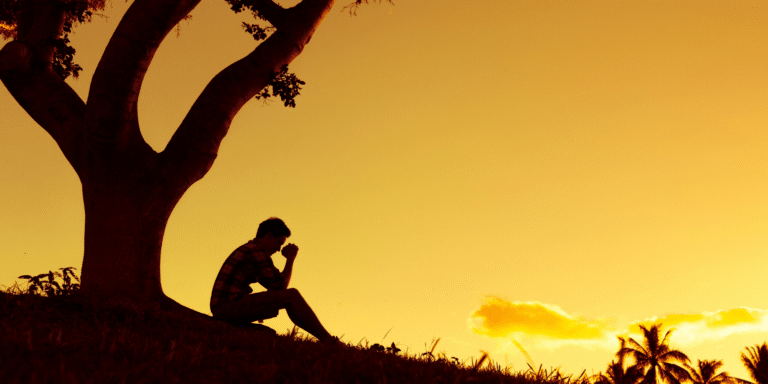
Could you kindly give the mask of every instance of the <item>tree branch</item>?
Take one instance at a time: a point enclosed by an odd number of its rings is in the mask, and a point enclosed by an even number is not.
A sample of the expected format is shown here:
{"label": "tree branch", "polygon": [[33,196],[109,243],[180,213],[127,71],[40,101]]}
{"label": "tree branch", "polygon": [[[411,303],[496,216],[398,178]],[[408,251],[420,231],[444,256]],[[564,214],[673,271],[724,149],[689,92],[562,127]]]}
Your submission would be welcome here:
{"label": "tree branch", "polygon": [[331,8],[335,0],[305,0],[289,10],[282,26],[249,55],[227,67],[213,78],[195,102],[161,155],[167,169],[166,174],[185,179],[186,184],[190,185],[204,176],[213,164],[221,142],[225,136],[234,117],[244,104],[251,99],[269,83],[282,66],[290,63],[299,55],[324,17]]}
{"label": "tree branch", "polygon": [[[78,160],[82,144],[83,122],[86,108],[81,98],[57,75],[51,71],[33,70],[28,69],[20,71],[12,71],[0,70],[0,77],[9,91],[17,101],[37,123],[47,131],[58,144],[64,155],[79,175],[81,169],[81,165]],[[7,45],[3,50],[4,53],[12,43]]]}
{"label": "tree branch", "polygon": [[119,24],[109,43],[95,72],[90,88],[86,118],[87,135],[91,145],[111,150],[125,149],[118,146],[124,143],[136,143],[128,137],[139,137],[136,106],[142,81],[158,47],[170,30],[198,4],[200,0],[136,0],[130,7]]}
{"label": "tree branch", "polygon": [[85,105],[80,97],[58,76],[52,70],[53,46],[52,42],[60,36],[64,23],[64,13],[58,2],[53,0],[35,0],[24,5],[19,20],[17,39],[5,45],[0,52],[0,78],[8,90],[27,113],[53,137],[76,172],[80,173],[80,166],[78,162],[85,111]]}
{"label": "tree branch", "polygon": [[271,0],[250,0],[249,2],[255,10],[257,10],[259,15],[278,29],[282,27],[287,13],[285,9]]}
{"label": "tree branch", "polygon": [[[364,4],[362,3],[368,4],[370,0],[355,0],[354,2],[347,5],[342,8],[342,11],[348,9],[349,9],[349,14],[352,15],[357,15],[357,11],[360,5]],[[391,0],[387,0],[390,4],[394,5],[393,1]],[[377,0],[379,4],[380,2],[381,4],[381,0]]]}

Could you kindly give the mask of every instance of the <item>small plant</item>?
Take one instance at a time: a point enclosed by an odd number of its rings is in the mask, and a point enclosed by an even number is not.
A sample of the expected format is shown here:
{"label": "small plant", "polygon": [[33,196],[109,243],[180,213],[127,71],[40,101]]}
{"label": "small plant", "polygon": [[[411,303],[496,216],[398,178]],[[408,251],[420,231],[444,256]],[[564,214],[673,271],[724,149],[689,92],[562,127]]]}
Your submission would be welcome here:
{"label": "small plant", "polygon": [[396,346],[394,342],[392,342],[390,347],[384,347],[383,345],[376,343],[370,346],[369,349],[379,352],[383,352],[385,351],[391,353],[397,354],[402,350]]}
{"label": "small plant", "polygon": [[23,289],[19,286],[18,282],[14,282],[10,287],[6,286],[0,286],[0,292],[1,292],[12,295],[20,295],[25,293]]}
{"label": "small plant", "polygon": [[440,340],[440,338],[438,338],[434,340],[431,348],[430,351],[421,354],[421,356],[429,361],[431,361],[436,357],[433,353],[436,347],[436,346]]}
{"label": "small plant", "polygon": [[488,359],[490,363],[488,352],[482,351],[482,355],[480,359],[474,364],[472,368],[472,372],[477,372],[484,362]]}
{"label": "small plant", "polygon": [[[26,292],[30,294],[50,297],[57,296],[70,295],[80,289],[80,279],[75,273],[76,267],[67,267],[58,269],[62,272],[55,271],[51,271],[34,276],[26,275],[19,276],[19,278],[28,280]],[[62,283],[57,282],[55,278],[61,278]]]}
{"label": "small plant", "polygon": [[586,373],[586,370],[582,371],[580,375],[574,378],[573,375],[565,375],[561,373],[559,367],[548,370],[546,369],[540,364],[537,370],[532,365],[528,364],[528,370],[522,373],[523,377],[531,382],[545,384],[549,383],[554,384],[582,384],[589,383],[589,378]]}
{"label": "small plant", "polygon": [[396,354],[402,350],[398,348],[397,348],[394,342],[390,344],[392,345],[391,346],[386,348],[388,352]]}

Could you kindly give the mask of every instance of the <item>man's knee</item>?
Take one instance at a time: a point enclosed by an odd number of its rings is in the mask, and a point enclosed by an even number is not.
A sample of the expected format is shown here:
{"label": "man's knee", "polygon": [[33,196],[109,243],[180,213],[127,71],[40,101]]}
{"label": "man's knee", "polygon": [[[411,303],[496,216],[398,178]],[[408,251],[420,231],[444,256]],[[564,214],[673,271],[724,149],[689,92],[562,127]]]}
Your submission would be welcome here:
{"label": "man's knee", "polygon": [[297,289],[295,288],[287,288],[286,291],[288,296],[291,298],[301,297],[301,295]]}
{"label": "man's knee", "polygon": [[303,298],[298,290],[294,288],[289,288],[287,289],[286,290],[287,297],[289,301],[289,302],[293,302],[301,300],[303,300]]}

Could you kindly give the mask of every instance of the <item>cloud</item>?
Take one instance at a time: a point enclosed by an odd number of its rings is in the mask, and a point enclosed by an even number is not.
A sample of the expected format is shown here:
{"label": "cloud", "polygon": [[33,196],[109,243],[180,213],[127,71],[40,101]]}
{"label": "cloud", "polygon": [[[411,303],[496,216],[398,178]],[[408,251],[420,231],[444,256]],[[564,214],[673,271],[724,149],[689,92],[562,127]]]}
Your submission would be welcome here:
{"label": "cloud", "polygon": [[742,307],[713,312],[703,312],[699,314],[672,314],[661,317],[655,317],[630,324],[629,333],[641,335],[640,325],[649,326],[655,323],[661,323],[663,332],[673,328],[675,329],[670,336],[670,340],[683,344],[692,344],[704,341],[722,339],[733,334],[741,333],[764,332],[768,331],[768,310],[762,310]]}
{"label": "cloud", "polygon": [[768,310],[739,307],[711,312],[670,314],[633,322],[617,329],[613,321],[602,319],[590,319],[569,314],[557,306],[538,302],[511,302],[495,296],[487,296],[481,307],[469,316],[468,325],[474,333],[489,337],[497,343],[497,349],[507,351],[521,350],[526,354],[521,345],[551,350],[568,345],[576,345],[590,349],[614,350],[619,346],[616,336],[631,337],[643,344],[643,338],[639,325],[649,326],[656,323],[662,323],[662,332],[674,329],[669,339],[672,346],[680,347],[715,342],[721,342],[733,335],[744,335],[768,332]]}
{"label": "cloud", "polygon": [[603,340],[615,334],[614,330],[608,321],[590,319],[569,315],[557,306],[536,302],[510,302],[494,296],[489,296],[479,309],[470,316],[470,325],[475,333],[492,337],[501,337],[523,335],[552,340],[567,341],[592,341]]}
{"label": "cloud", "polygon": [[474,333],[494,338],[499,342],[519,341],[528,346],[532,345],[549,349],[556,348],[567,344],[612,349],[617,346],[616,335],[629,336],[642,343],[642,333],[639,325],[649,326],[656,323],[661,323],[663,333],[674,328],[669,340],[674,345],[688,345],[721,340],[735,334],[763,333],[768,332],[768,310],[764,310],[742,307],[709,312],[686,314],[682,313],[665,315],[631,323],[619,333],[612,321],[601,319],[590,319],[578,316],[570,315],[557,306],[538,302],[511,302],[495,296],[488,296],[480,308],[470,315],[468,323]]}

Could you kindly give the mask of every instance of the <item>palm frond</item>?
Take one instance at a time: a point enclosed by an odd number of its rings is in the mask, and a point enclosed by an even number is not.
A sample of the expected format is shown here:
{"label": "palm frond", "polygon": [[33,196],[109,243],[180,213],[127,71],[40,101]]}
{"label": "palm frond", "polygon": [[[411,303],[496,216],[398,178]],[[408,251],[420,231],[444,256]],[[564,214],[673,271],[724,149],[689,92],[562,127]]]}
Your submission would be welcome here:
{"label": "palm frond", "polygon": [[670,363],[661,363],[661,369],[667,377],[671,376],[678,380],[685,381],[690,380],[691,376],[688,370],[683,367],[676,364]]}
{"label": "palm frond", "polygon": [[747,351],[750,355],[741,354],[741,359],[751,376],[755,381],[756,384],[768,384],[768,344],[764,343],[761,345],[756,345],[751,347],[747,347]]}
{"label": "palm frond", "polygon": [[692,384],[704,384],[707,382],[706,381],[701,373],[701,361],[699,361],[699,369],[696,368],[689,365],[690,364],[685,364],[686,369],[688,370],[691,376],[691,380]]}
{"label": "palm frond", "polygon": [[686,363],[690,362],[688,356],[684,353],[678,350],[669,349],[664,353],[659,356],[660,360],[669,361],[678,361],[682,363]]}
{"label": "palm frond", "polygon": [[656,372],[655,368],[651,367],[652,368],[648,369],[643,378],[640,384],[656,384]]}
{"label": "palm frond", "polygon": [[[668,341],[668,339],[671,334],[675,329],[674,328],[669,330],[665,333],[665,334],[663,338],[660,342],[661,345],[667,345]],[[654,325],[657,326],[657,332],[660,332],[661,323],[657,324]]]}
{"label": "palm frond", "polygon": [[630,354],[633,358],[637,358],[637,356],[646,356],[650,355],[649,350],[645,348],[647,347],[642,345],[632,338],[629,338],[628,343],[629,345],[623,348],[618,352],[620,353],[624,352]]}

